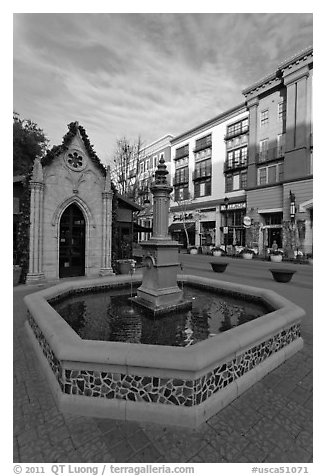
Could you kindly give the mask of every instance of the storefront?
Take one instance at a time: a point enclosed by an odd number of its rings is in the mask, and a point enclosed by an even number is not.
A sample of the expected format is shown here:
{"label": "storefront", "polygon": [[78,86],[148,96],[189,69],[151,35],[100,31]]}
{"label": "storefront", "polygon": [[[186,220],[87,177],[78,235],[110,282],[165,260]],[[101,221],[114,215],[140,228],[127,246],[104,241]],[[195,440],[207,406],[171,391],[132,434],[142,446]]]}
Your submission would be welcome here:
{"label": "storefront", "polygon": [[244,218],[246,214],[246,202],[236,202],[234,203],[225,203],[220,206],[220,210],[222,217],[221,221],[222,225],[220,228],[221,243],[227,246],[245,246],[246,242],[246,229],[244,225]]}
{"label": "storefront", "polygon": [[[173,240],[178,241],[183,248],[187,248],[187,242],[191,246],[195,245],[195,227],[194,214],[190,212],[188,213],[174,213],[172,217],[172,223],[170,224],[168,232]],[[186,239],[188,235],[188,240]]]}
{"label": "storefront", "polygon": [[283,217],[283,212],[266,213],[260,212],[262,219],[263,245],[265,251],[267,248],[271,248],[275,240],[278,248],[282,248],[283,244],[283,229],[282,225]]}

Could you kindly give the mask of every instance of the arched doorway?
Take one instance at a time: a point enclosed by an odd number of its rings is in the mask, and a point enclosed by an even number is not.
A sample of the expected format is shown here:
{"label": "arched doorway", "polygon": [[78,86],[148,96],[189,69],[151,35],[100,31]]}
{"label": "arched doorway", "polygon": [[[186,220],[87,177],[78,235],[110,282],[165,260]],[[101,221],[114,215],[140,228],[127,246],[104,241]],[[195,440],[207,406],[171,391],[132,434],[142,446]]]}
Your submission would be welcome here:
{"label": "arched doorway", "polygon": [[71,204],[64,212],[61,217],[60,223],[59,246],[59,278],[65,277],[84,276],[85,274],[85,219],[83,214],[79,207],[75,204]]}

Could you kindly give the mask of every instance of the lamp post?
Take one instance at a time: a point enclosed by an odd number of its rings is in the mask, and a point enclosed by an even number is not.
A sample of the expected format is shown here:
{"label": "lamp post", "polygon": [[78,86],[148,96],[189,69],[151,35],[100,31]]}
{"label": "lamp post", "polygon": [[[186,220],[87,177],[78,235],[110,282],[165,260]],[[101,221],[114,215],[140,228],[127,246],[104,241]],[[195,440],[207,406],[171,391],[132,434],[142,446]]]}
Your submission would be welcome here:
{"label": "lamp post", "polygon": [[224,237],[225,253],[227,254],[228,236],[228,208],[229,198],[227,197],[224,198],[225,212],[225,222],[224,231]]}
{"label": "lamp post", "polygon": [[290,203],[290,214],[291,222],[294,223],[295,219],[296,208],[295,199],[295,194],[291,192],[291,189],[289,193]]}

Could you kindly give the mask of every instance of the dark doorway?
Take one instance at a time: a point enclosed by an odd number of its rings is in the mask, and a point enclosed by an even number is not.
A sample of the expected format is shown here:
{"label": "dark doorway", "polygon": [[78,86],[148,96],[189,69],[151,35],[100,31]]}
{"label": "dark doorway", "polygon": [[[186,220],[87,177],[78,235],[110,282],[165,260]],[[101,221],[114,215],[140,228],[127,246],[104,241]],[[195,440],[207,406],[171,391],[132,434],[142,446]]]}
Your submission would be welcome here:
{"label": "dark doorway", "polygon": [[82,212],[78,206],[72,203],[64,212],[61,218],[60,225],[59,250],[59,277],[85,276],[85,220]]}
{"label": "dark doorway", "polygon": [[273,243],[275,240],[278,247],[278,248],[282,248],[282,228],[269,228],[268,231],[268,247],[271,248],[273,244]]}

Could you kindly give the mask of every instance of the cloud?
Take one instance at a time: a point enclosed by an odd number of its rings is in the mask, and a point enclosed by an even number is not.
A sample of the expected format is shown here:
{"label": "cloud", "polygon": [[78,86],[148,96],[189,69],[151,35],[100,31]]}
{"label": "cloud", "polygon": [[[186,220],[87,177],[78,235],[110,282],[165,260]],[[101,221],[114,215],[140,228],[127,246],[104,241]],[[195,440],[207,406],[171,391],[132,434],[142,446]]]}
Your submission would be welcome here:
{"label": "cloud", "polygon": [[133,139],[140,134],[147,144],[168,133],[179,134],[242,102],[241,90],[273,71],[280,61],[312,43],[312,15],[307,14],[14,14],[14,108],[24,117],[33,119],[47,133],[53,144],[60,143],[68,122],[78,120],[85,128],[100,157],[106,162],[112,154],[116,140],[123,136]]}

